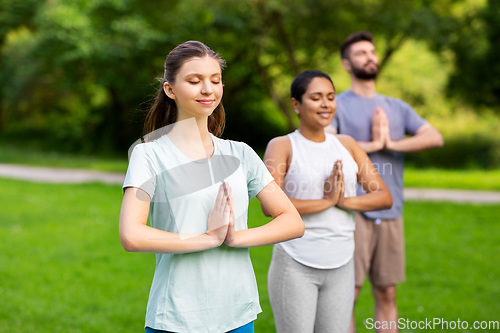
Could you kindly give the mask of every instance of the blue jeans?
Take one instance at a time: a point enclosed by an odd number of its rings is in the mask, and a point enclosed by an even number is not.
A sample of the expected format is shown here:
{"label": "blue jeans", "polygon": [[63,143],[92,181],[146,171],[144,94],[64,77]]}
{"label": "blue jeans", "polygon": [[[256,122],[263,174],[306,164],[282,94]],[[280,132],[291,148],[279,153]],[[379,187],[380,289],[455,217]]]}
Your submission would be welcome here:
{"label": "blue jeans", "polygon": [[[227,333],[254,333],[254,321],[251,322],[233,330],[226,332]],[[156,330],[149,327],[146,327],[145,329],[145,333],[175,333],[173,332],[159,330]]]}

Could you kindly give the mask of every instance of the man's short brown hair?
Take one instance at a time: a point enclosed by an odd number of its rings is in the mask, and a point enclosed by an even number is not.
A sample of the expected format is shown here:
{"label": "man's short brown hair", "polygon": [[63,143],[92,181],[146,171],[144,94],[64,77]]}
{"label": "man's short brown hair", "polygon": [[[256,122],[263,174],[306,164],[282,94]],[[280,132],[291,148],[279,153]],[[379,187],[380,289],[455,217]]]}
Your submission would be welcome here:
{"label": "man's short brown hair", "polygon": [[340,47],[340,51],[341,57],[342,59],[346,59],[348,58],[350,46],[355,43],[361,41],[368,41],[372,43],[373,45],[373,36],[370,32],[364,31],[360,31],[351,34],[343,41]]}

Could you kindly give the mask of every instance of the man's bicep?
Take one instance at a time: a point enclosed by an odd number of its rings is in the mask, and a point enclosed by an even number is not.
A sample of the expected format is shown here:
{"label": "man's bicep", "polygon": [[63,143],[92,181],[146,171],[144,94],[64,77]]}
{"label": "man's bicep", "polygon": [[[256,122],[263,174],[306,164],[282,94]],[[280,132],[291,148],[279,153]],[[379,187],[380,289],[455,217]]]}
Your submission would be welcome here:
{"label": "man's bicep", "polygon": [[420,128],[428,122],[418,114],[412,107],[407,104],[405,104],[405,110],[406,114],[405,119],[405,134],[410,135],[415,135]]}
{"label": "man's bicep", "polygon": [[420,126],[415,133],[415,135],[422,133],[433,128],[433,127],[430,123],[426,122]]}

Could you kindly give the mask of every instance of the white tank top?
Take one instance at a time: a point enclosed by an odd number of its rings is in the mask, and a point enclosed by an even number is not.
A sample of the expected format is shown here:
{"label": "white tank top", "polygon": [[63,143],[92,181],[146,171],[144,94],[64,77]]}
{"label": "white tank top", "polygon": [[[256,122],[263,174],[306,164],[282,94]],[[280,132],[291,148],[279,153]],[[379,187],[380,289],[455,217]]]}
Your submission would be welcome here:
{"label": "white tank top", "polygon": [[[330,174],[336,160],[342,160],[345,186],[345,197],[351,197],[356,196],[356,189],[358,166],[348,151],[334,135],[326,133],[326,139],[322,142],[314,142],[307,139],[298,130],[288,135],[292,148],[292,159],[283,183],[283,189],[288,197],[303,200],[322,199],[324,195],[324,183]],[[354,213],[334,206],[320,212],[301,216],[305,224],[305,233],[303,237],[280,243],[284,250],[295,260],[305,265],[316,268],[325,269],[337,268],[345,264],[353,257],[354,249],[354,242],[353,233],[355,228]]]}

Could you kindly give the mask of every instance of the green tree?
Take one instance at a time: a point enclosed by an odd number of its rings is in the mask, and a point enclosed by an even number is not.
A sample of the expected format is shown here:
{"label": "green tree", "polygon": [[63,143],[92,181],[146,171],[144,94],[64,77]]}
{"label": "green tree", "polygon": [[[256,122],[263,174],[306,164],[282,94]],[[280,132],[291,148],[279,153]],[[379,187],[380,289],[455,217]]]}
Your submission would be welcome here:
{"label": "green tree", "polygon": [[226,137],[245,141],[257,147],[263,147],[271,137],[288,132],[296,126],[297,120],[289,105],[289,86],[293,77],[303,70],[314,68],[331,71],[331,59],[338,58],[338,46],[347,35],[357,30],[371,30],[382,45],[382,68],[408,38],[440,40],[454,23],[449,10],[458,0],[444,0],[437,3],[427,0],[402,1],[392,0],[341,0],[333,2],[328,0],[244,0],[236,2],[231,0],[190,0],[176,1],[126,0],[53,0],[40,2],[5,0],[0,5],[0,41],[2,46],[0,59],[1,117],[4,129],[37,133],[55,147],[76,150],[121,150],[134,141],[140,132],[142,117],[138,110],[146,108],[145,103],[156,88],[153,78],[162,75],[163,62],[168,51],[181,42],[194,39],[202,41],[220,53],[227,61],[228,67],[224,74],[225,90],[224,104],[227,111]]}
{"label": "green tree", "polygon": [[[6,38],[9,32],[22,26],[32,30],[34,29],[33,18],[40,4],[40,1],[27,0],[23,1],[9,0],[2,0],[0,3],[0,48],[2,48],[5,43]],[[0,103],[0,130],[4,129],[7,115],[5,109],[5,103]],[[5,65],[0,56],[0,68],[4,69]],[[4,79],[3,74],[4,70],[1,70],[0,75],[0,79]],[[4,100],[2,92],[0,90],[0,101]]]}
{"label": "green tree", "polygon": [[39,6],[33,18],[35,29],[26,30],[25,25],[10,31],[7,36],[8,45],[4,47],[3,58],[6,64],[2,73],[5,79],[3,88],[6,106],[15,112],[14,118],[31,118],[26,122],[33,131],[50,129],[55,143],[69,149],[93,149],[106,144],[109,149],[126,146],[130,138],[130,129],[135,128],[134,132],[139,133],[140,126],[129,121],[150,90],[146,83],[156,76],[165,52],[159,48],[170,43],[168,35],[163,32],[170,30],[169,21],[158,17],[160,13],[169,13],[170,4],[160,2],[154,6],[132,1],[62,1],[48,1]]}
{"label": "green tree", "polygon": [[449,92],[464,99],[473,105],[490,107],[500,112],[500,65],[499,61],[500,47],[500,2],[495,0],[488,0],[487,5],[479,10],[470,12],[462,18],[460,29],[451,35],[450,46],[455,55],[455,69],[449,80]]}
{"label": "green tree", "polygon": [[[450,9],[457,1],[442,1],[438,4],[428,0],[406,1],[383,0],[373,1],[357,1],[341,0],[333,2],[326,0],[300,0],[282,1],[244,0],[235,5],[234,1],[222,0],[210,2],[210,6],[203,0],[183,1],[184,6],[178,8],[183,23],[189,25],[189,35],[217,46],[228,60],[229,66],[226,77],[226,91],[230,98],[225,100],[225,104],[234,105],[252,114],[256,114],[265,119],[263,112],[278,111],[284,121],[281,128],[284,133],[295,128],[297,120],[289,105],[289,86],[294,76],[304,70],[314,68],[328,70],[329,58],[338,57],[339,45],[348,34],[360,30],[371,30],[385,47],[381,57],[382,69],[394,53],[410,38],[431,39],[437,35],[441,40],[454,24],[454,18],[450,16]],[[258,130],[259,126],[252,126],[247,130],[239,130],[244,139],[255,142],[255,133],[250,132]],[[264,144],[269,138],[269,133],[263,137]],[[191,10],[200,7],[200,12]],[[227,82],[228,77],[233,81]],[[272,107],[267,106],[272,102]]]}

